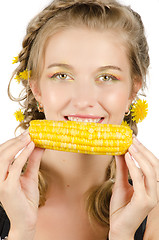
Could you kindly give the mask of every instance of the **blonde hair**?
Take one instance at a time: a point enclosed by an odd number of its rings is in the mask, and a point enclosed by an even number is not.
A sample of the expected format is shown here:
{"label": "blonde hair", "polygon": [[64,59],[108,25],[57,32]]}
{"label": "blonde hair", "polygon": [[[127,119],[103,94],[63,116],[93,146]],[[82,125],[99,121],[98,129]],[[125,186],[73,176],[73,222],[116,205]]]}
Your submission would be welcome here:
{"label": "blonde hair", "polygon": [[[70,27],[85,27],[100,31],[105,31],[109,30],[118,32],[123,39],[124,40],[131,69],[131,76],[134,81],[141,81],[143,91],[146,86],[146,76],[149,65],[148,45],[146,40],[144,28],[140,15],[132,10],[130,7],[122,5],[114,0],[73,0],[69,1],[63,0],[55,0],[40,13],[29,23],[26,35],[23,41],[22,50],[19,54],[19,65],[15,70],[12,77],[27,69],[32,71],[32,75],[30,81],[35,81],[40,78],[43,67],[43,55],[48,38],[57,32]],[[96,186],[91,190],[87,196],[87,208],[90,219],[94,219],[103,226],[108,227],[109,225],[109,206],[111,195],[111,191],[113,184],[112,179],[115,179],[115,165],[113,160],[106,173],[106,181],[100,186]],[[25,90],[25,96],[23,91],[17,99],[12,96],[10,92],[10,88],[11,78],[8,88],[9,97],[14,101],[23,102],[24,113],[25,117],[24,121],[18,127],[25,129],[27,129],[31,120],[38,119],[45,119],[45,114],[38,111],[37,104],[30,88],[29,83],[25,80],[21,80]],[[40,200],[39,207],[45,204],[45,196],[47,189],[47,183],[44,172],[40,168],[39,173],[39,182]],[[124,119],[129,123],[135,134],[137,134],[137,126],[132,120],[131,114]]]}

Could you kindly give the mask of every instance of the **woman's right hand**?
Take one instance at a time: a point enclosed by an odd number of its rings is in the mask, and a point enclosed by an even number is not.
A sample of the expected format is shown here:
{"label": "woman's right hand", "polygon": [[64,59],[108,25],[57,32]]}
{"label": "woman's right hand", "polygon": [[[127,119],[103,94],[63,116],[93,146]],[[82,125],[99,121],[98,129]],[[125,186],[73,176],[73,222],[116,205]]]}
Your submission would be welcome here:
{"label": "woman's right hand", "polygon": [[[28,132],[26,131],[25,133],[0,145],[0,200],[10,220],[11,226],[9,236],[11,234],[16,236],[16,232],[20,235],[25,234],[26,238],[34,235],[37,218],[37,214],[39,202],[38,177],[38,172],[42,155],[44,150],[35,147],[34,143],[32,142]],[[22,170],[28,159],[27,167],[23,175]],[[18,152],[20,154],[17,156]]]}

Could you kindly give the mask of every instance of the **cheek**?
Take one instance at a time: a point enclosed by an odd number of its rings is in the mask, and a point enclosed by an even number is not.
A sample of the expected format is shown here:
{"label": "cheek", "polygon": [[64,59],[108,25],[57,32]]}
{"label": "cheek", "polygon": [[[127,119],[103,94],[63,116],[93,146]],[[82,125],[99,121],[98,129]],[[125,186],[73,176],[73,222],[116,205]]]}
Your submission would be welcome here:
{"label": "cheek", "polygon": [[102,96],[103,107],[105,108],[109,115],[111,119],[115,119],[117,124],[122,120],[125,113],[128,105],[129,94],[128,88],[124,87],[120,87],[116,88],[112,89],[114,90],[110,90],[101,95]]}
{"label": "cheek", "polygon": [[51,113],[59,111],[63,108],[66,103],[67,105],[67,99],[69,95],[69,89],[65,86],[62,87],[60,84],[50,84],[46,83],[41,85],[42,93],[41,95],[46,117]]}

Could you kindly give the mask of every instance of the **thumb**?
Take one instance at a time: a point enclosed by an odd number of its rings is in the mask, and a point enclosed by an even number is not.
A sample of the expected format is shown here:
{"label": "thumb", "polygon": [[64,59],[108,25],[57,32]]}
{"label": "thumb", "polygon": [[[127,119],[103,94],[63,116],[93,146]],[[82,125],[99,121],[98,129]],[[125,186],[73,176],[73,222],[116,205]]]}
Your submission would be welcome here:
{"label": "thumb", "polygon": [[26,170],[24,174],[25,176],[30,178],[37,179],[38,175],[38,170],[39,172],[40,163],[42,158],[43,152],[44,154],[45,149],[39,148],[35,148],[33,152],[31,154],[28,160],[28,162]]}
{"label": "thumb", "polygon": [[128,170],[125,160],[125,156],[123,155],[119,156],[115,156],[116,164],[116,184],[114,185],[119,186],[126,186],[128,183]]}

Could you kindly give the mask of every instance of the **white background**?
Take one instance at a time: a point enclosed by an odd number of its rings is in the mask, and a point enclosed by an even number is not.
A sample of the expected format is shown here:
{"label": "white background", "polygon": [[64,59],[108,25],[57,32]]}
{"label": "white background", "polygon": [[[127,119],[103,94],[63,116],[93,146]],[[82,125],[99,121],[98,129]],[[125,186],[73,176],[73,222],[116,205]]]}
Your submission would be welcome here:
{"label": "white background", "polygon": [[[18,103],[13,102],[8,98],[7,91],[8,82],[15,67],[12,63],[12,59],[21,51],[21,43],[25,34],[26,27],[31,18],[51,2],[48,0],[26,0],[28,1],[20,0],[9,0],[7,1],[1,1],[0,6],[0,77],[0,144],[12,137],[14,137],[14,131],[18,124],[13,115],[14,112],[19,109]],[[148,85],[147,100],[149,104],[149,113],[147,118],[143,122],[138,125],[139,129],[139,133],[138,137],[141,142],[159,158],[159,124],[158,120],[159,114],[159,62],[158,58],[159,54],[159,0],[153,0],[149,1],[141,0],[120,0],[125,4],[129,5],[141,15],[146,29],[146,33],[150,49],[151,64],[148,79]],[[19,93],[20,89],[19,85],[17,83],[13,86],[12,91],[13,95],[17,97]]]}

